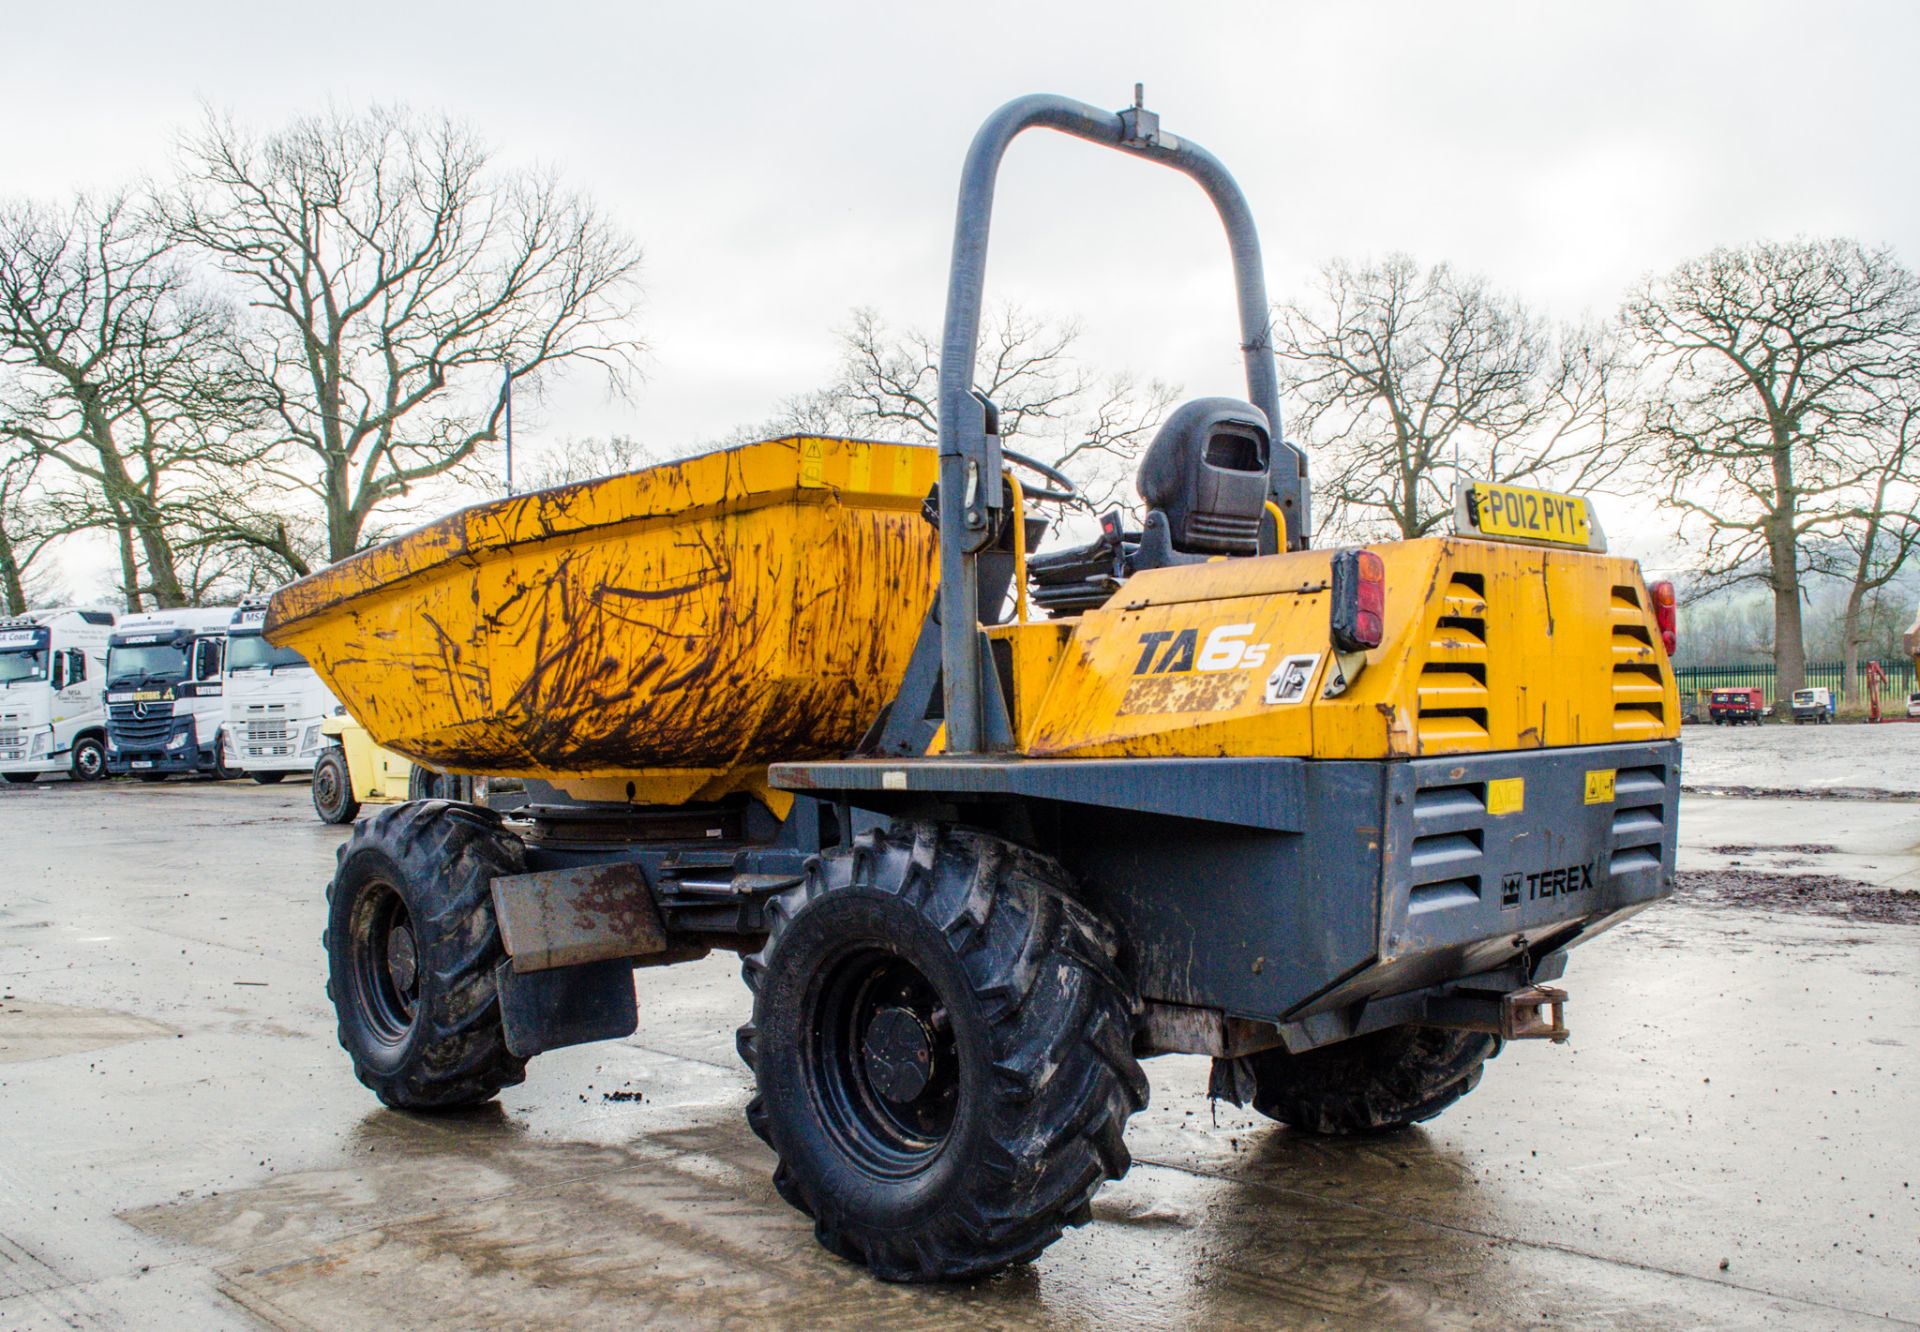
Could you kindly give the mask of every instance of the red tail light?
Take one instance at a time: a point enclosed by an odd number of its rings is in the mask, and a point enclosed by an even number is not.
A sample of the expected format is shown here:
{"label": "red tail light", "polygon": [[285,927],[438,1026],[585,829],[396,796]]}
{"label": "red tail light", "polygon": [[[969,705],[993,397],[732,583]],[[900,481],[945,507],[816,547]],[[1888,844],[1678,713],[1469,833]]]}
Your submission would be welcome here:
{"label": "red tail light", "polygon": [[1349,549],[1337,552],[1333,558],[1331,600],[1331,635],[1335,648],[1342,652],[1360,651],[1379,647],[1384,629],[1384,561],[1373,551]]}
{"label": "red tail light", "polygon": [[1677,640],[1677,615],[1675,590],[1672,582],[1663,580],[1652,584],[1649,588],[1656,622],[1664,649],[1670,658],[1675,652]]}

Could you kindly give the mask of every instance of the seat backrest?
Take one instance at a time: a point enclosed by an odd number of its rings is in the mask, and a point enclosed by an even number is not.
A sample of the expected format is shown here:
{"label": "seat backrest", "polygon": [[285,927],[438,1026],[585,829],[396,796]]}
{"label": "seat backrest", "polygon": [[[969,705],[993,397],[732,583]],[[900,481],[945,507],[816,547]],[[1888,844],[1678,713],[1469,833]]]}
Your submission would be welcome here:
{"label": "seat backrest", "polygon": [[1260,528],[1270,489],[1270,432],[1264,412],[1247,402],[1225,397],[1210,397],[1185,402],[1168,417],[1144,455],[1137,476],[1138,491],[1149,508],[1165,515],[1174,550],[1184,554],[1257,554]]}

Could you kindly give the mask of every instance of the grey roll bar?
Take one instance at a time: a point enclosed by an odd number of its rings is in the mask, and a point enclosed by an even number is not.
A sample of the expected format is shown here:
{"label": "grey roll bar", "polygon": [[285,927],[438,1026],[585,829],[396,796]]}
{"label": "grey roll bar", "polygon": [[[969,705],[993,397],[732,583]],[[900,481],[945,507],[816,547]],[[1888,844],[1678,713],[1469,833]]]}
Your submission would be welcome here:
{"label": "grey roll bar", "polygon": [[941,589],[940,612],[947,752],[976,754],[984,747],[977,556],[993,529],[992,512],[1002,504],[1000,438],[990,431],[986,407],[973,388],[993,199],[1000,162],[1013,139],[1029,128],[1042,127],[1137,155],[1183,172],[1204,188],[1223,222],[1232,255],[1249,400],[1267,415],[1275,457],[1293,462],[1277,467],[1276,497],[1285,515],[1290,548],[1303,548],[1310,534],[1305,455],[1283,439],[1265,282],[1256,227],[1244,195],[1224,166],[1202,147],[1159,130],[1159,117],[1143,107],[1138,84],[1133,107],[1113,113],[1064,97],[1042,93],[1018,98],[995,111],[976,133],[965,159],[959,196],[941,355],[939,408]]}

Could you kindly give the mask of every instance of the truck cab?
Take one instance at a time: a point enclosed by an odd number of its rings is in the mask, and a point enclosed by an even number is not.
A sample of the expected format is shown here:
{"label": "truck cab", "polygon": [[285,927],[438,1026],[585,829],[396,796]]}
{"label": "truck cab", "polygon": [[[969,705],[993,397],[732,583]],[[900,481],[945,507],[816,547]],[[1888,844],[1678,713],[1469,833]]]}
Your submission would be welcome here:
{"label": "truck cab", "polygon": [[10,782],[29,783],[42,773],[67,772],[76,780],[94,781],[105,776],[105,663],[108,640],[115,618],[109,609],[61,608],[0,619],[0,775]]}
{"label": "truck cab", "polygon": [[261,635],[268,599],[252,598],[242,602],[228,625],[224,675],[226,762],[262,784],[277,782],[290,774],[309,774],[330,741],[321,724],[340,710],[340,704],[297,650],[273,646]]}
{"label": "truck cab", "polygon": [[124,617],[115,627],[107,652],[107,767],[112,776],[131,774],[156,781],[176,772],[232,776],[222,751],[225,716],[222,673],[228,629],[235,607],[177,609]]}

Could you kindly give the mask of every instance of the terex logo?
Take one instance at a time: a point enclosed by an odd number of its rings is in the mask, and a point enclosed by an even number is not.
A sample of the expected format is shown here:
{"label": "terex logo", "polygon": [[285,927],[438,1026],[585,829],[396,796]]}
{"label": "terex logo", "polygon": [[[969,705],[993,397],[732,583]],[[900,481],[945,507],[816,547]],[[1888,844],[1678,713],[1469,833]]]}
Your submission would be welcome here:
{"label": "terex logo", "polygon": [[1501,889],[1501,904],[1503,908],[1517,907],[1523,899],[1533,901],[1562,897],[1593,889],[1593,860],[1525,874],[1513,873],[1503,875]]}
{"label": "terex logo", "polygon": [[1265,643],[1250,643],[1245,640],[1255,629],[1254,623],[1218,625],[1201,641],[1195,628],[1150,631],[1139,634],[1141,652],[1132,673],[1139,675],[1193,671],[1210,672],[1257,668],[1265,663],[1271,645]]}

